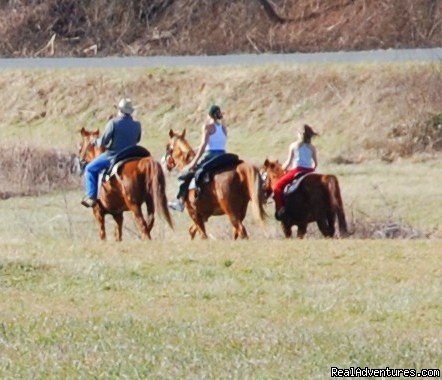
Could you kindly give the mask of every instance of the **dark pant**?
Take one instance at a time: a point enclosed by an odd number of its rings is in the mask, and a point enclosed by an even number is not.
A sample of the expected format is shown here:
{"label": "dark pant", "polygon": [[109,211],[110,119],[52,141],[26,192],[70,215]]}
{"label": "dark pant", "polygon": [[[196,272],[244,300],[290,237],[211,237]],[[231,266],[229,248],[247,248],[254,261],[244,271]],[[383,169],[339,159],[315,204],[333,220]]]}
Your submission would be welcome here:
{"label": "dark pant", "polygon": [[194,177],[195,171],[205,163],[215,157],[225,153],[224,151],[207,151],[202,157],[194,169],[183,174],[179,176],[180,183],[178,192],[177,197],[179,199],[184,198],[187,196],[189,184]]}

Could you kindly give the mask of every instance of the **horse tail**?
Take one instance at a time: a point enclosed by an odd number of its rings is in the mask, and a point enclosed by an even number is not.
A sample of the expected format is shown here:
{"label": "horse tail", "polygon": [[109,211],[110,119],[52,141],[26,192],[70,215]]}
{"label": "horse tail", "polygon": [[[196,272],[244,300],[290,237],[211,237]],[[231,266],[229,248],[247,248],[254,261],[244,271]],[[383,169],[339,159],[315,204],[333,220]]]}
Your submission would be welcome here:
{"label": "horse tail", "polygon": [[[151,186],[154,205],[155,209],[162,216],[169,226],[173,229],[173,223],[168,207],[167,203],[166,190],[166,185],[164,173],[162,169],[161,164],[156,161],[152,160],[152,171]],[[149,193],[149,183],[146,183],[146,188]]]}
{"label": "horse tail", "polygon": [[329,192],[331,206],[333,210],[337,214],[340,236],[343,237],[347,237],[349,234],[346,221],[343,203],[342,201],[339,183],[335,175],[329,175],[327,183]]}
{"label": "horse tail", "polygon": [[266,219],[267,215],[263,207],[265,200],[262,185],[262,179],[260,175],[259,171],[256,167],[252,165],[248,165],[247,178],[247,182],[248,190],[250,198],[252,204],[253,212],[256,218],[257,219],[262,222]]}

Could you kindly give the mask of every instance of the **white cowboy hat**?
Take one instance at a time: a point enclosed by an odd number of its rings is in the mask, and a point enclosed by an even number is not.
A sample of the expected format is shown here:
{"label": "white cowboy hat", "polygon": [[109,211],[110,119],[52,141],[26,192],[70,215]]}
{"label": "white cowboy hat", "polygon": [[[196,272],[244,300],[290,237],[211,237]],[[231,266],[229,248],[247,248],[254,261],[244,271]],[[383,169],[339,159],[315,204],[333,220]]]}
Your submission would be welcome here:
{"label": "white cowboy hat", "polygon": [[131,99],[127,98],[123,98],[119,101],[118,106],[118,108],[122,113],[127,114],[132,114],[134,110]]}

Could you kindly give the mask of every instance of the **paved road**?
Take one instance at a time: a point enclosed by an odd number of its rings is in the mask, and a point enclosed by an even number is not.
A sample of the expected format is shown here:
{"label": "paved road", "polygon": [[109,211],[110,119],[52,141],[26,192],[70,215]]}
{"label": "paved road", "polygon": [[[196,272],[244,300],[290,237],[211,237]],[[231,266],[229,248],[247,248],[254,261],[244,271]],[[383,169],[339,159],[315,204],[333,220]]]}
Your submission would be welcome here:
{"label": "paved road", "polygon": [[442,47],[432,49],[409,49],[348,52],[314,53],[274,54],[254,54],[211,56],[178,56],[132,57],[77,58],[0,58],[0,69],[28,69],[33,68],[44,69],[67,68],[120,68],[143,67],[165,67],[198,66],[239,65],[259,65],[277,63],[283,64],[300,63],[351,62],[349,63],[364,62],[425,61],[442,62]]}

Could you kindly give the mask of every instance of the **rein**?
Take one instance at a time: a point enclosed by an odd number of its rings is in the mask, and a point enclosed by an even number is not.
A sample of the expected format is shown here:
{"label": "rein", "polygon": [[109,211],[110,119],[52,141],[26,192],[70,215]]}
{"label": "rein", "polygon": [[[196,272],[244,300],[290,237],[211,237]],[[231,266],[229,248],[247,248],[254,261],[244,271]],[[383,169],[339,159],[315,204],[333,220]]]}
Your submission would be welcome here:
{"label": "rein", "polygon": [[[90,139],[89,141],[80,148],[79,155],[78,160],[79,158],[79,162],[81,173],[83,173],[85,168],[87,164],[93,160],[94,158],[98,156],[97,151],[95,151],[99,148],[96,148],[92,143]],[[92,159],[87,159],[89,152],[92,157]]]}
{"label": "rein", "polygon": [[178,143],[178,148],[184,157],[188,157],[191,152],[192,156],[188,161],[184,160],[184,166],[188,164],[193,157],[195,156],[195,152],[187,142],[181,138],[175,137],[172,144],[168,144],[166,147],[166,152],[165,157],[166,163],[169,167],[170,164],[170,170],[176,167],[176,161],[173,156],[173,153]]}

